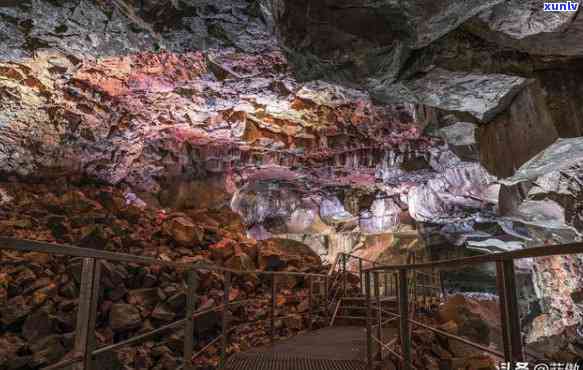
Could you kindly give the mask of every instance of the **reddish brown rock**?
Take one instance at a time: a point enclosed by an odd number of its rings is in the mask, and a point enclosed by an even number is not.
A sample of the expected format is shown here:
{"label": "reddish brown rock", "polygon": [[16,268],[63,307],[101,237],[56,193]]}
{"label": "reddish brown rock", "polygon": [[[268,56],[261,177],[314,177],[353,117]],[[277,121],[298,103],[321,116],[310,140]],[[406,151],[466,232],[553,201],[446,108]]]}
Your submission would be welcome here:
{"label": "reddish brown rock", "polygon": [[138,306],[143,309],[148,310],[152,310],[156,305],[160,299],[158,289],[152,288],[146,288],[142,289],[138,289],[132,290],[128,292],[128,303],[135,306]]}
{"label": "reddish brown rock", "polygon": [[[469,296],[459,295],[449,296],[446,303],[440,307],[439,316],[443,323],[440,328],[453,334],[461,336],[483,345],[496,347],[502,350],[499,305],[497,300],[490,296],[481,296],[475,295]],[[459,341],[449,340],[450,349],[454,356],[465,357],[480,354],[482,352]]]}
{"label": "reddish brown rock", "polygon": [[301,315],[289,315],[291,316],[287,317],[282,321],[284,321],[284,325],[289,329],[297,330],[301,330],[303,326],[303,322],[302,317]]}
{"label": "reddish brown rock", "polygon": [[309,247],[299,242],[287,239],[269,239],[258,243],[257,247],[258,251],[258,262],[260,269],[269,270],[273,270],[286,269],[292,267],[305,271],[311,268],[315,268],[321,265],[321,258]]}
{"label": "reddish brown rock", "polygon": [[0,337],[0,366],[8,368],[17,367],[13,365],[19,364],[25,366],[29,362],[22,358],[18,355],[25,349],[25,343],[22,339],[17,336],[12,334],[10,334]]}
{"label": "reddish brown rock", "polygon": [[7,304],[0,307],[0,321],[6,325],[10,325],[15,323],[23,319],[28,316],[32,309],[32,302],[28,299],[22,296],[17,296],[8,300]]}
{"label": "reddish brown rock", "polygon": [[113,331],[124,331],[139,328],[142,324],[142,319],[138,310],[134,306],[126,304],[115,304],[111,307],[109,323]]}
{"label": "reddish brown rock", "polygon": [[[104,204],[97,213],[93,209],[71,216],[63,213],[59,221],[69,226],[64,234],[75,244],[93,234],[93,241],[98,240],[94,225],[110,237],[92,245],[104,246],[109,250],[155,257],[167,261],[184,262],[191,265],[201,261],[205,263],[223,263],[238,269],[255,269],[261,250],[258,244],[242,235],[241,221],[232,212],[212,211],[198,211],[196,219],[180,214],[166,214],[148,206],[127,219],[127,206],[114,200],[122,198],[123,192],[118,189],[90,185],[82,187],[74,187],[70,194]],[[18,262],[18,268],[12,268],[13,264],[3,264],[0,268],[0,293],[4,290],[8,305],[0,305],[0,322],[13,326],[26,346],[33,340],[42,341],[53,333],[61,338],[69,338],[75,327],[79,288],[82,276],[82,260],[31,253],[5,252],[5,257]],[[144,266],[132,263],[103,262],[101,270],[102,298],[98,307],[99,317],[96,337],[99,345],[111,344],[115,340],[157,328],[184,315],[185,297],[183,291],[187,267],[176,269],[160,265]],[[9,207],[0,205],[2,213],[15,220],[42,212],[50,213],[60,196],[60,188],[12,185],[7,188],[18,189],[19,195]],[[229,301],[262,298],[255,306],[233,311],[233,321],[259,320],[267,317],[269,300],[260,293],[269,289],[264,279],[254,274],[233,277]],[[308,268],[320,273],[322,266],[313,263],[319,260],[312,252],[306,253],[306,247],[297,242],[288,249],[272,245],[265,252],[274,253],[283,264],[281,270],[296,271]],[[164,229],[174,218],[185,217],[197,228],[208,230],[220,230],[226,224],[225,236],[209,231],[197,249],[179,245]],[[284,312],[306,312],[307,300],[302,278],[282,277],[277,285],[282,294],[278,306]],[[208,309],[222,303],[223,274],[207,271],[199,274],[200,280],[198,310]],[[136,351],[124,352],[111,361],[119,361],[129,368],[162,366],[164,355],[152,356],[148,342],[136,346]],[[53,241],[48,218],[42,218],[21,227],[13,223],[7,230],[9,236]],[[13,356],[11,366],[55,360],[48,351],[61,355],[60,343],[68,352],[72,344],[69,339],[50,340],[41,346],[35,360],[29,356]],[[268,331],[250,327],[245,335],[234,340],[233,347],[247,348],[251,345],[262,345],[268,343]],[[211,337],[221,314],[210,313],[199,320],[200,332]],[[303,328],[303,318],[297,317],[280,324],[281,335],[288,335]],[[178,358],[182,350],[182,338],[176,336],[168,340],[169,356]],[[214,354],[198,359],[206,365],[216,363],[218,356]],[[50,199],[46,204],[33,199]],[[218,242],[206,237],[210,235],[219,238]],[[4,365],[0,349],[0,368]],[[14,296],[14,292],[27,292],[22,295]]]}
{"label": "reddish brown rock", "polygon": [[27,318],[23,326],[23,336],[29,341],[33,342],[37,340],[41,339],[55,332],[55,328],[56,322],[55,318],[50,316],[47,312],[43,310],[39,310],[31,315],[27,317]]}
{"label": "reddish brown rock", "polygon": [[247,271],[252,271],[256,269],[256,267],[252,259],[245,253],[239,252],[234,255],[225,262],[225,267],[231,268],[231,269]]}
{"label": "reddish brown rock", "polygon": [[208,247],[214,260],[220,263],[227,260],[232,257],[235,253],[235,249],[237,245],[235,241],[230,239],[224,238],[219,242]]}
{"label": "reddish brown rock", "polygon": [[163,228],[164,232],[171,237],[178,245],[182,245],[192,247],[197,243],[201,243],[203,236],[203,230],[193,223],[192,220],[185,216],[178,215],[175,217],[171,217],[163,223]]}

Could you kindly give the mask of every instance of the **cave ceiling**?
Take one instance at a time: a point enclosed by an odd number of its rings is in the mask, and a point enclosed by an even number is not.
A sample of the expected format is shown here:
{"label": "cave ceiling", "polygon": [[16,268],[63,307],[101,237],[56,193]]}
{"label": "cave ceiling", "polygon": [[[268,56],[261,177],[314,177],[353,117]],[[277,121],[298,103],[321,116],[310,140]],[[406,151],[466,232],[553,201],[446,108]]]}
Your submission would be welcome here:
{"label": "cave ceiling", "polygon": [[[519,22],[510,4],[531,9],[533,1],[409,1],[400,7],[396,1],[200,0],[35,0],[0,4],[0,168],[6,179],[36,181],[66,176],[77,176],[126,187],[143,198],[170,203],[177,182],[205,181],[222,192],[232,208],[241,214],[251,236],[260,239],[284,233],[315,234],[358,231],[373,235],[415,225],[427,235],[481,249],[510,249],[544,240],[568,241],[578,238],[581,146],[583,111],[577,82],[582,17],[576,14],[546,18],[537,10],[520,11]],[[567,35],[567,41],[557,45],[558,33]]]}

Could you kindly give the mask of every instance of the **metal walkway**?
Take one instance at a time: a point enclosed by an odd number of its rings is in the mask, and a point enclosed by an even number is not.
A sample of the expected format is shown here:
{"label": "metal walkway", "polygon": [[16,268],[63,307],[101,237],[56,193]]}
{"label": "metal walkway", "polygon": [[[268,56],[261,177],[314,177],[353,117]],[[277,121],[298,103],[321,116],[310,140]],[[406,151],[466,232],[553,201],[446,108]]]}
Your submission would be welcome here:
{"label": "metal walkway", "polygon": [[366,331],[364,327],[348,326],[335,326],[325,328],[304,334],[279,342],[273,345],[234,355],[227,362],[226,369],[233,370],[358,370],[366,370]]}
{"label": "metal walkway", "polygon": [[[220,369],[267,369],[280,370],[373,369],[378,364],[393,366],[397,358],[403,370],[413,369],[413,353],[410,326],[421,327],[447,339],[461,342],[510,362],[523,362],[528,356],[541,361],[547,361],[523,347],[515,268],[515,259],[583,254],[583,243],[559,245],[547,245],[519,250],[450,260],[400,265],[381,265],[347,254],[339,254],[327,274],[290,272],[235,270],[213,265],[166,261],[153,258],[59,244],[0,237],[0,250],[43,253],[83,258],[74,352],[58,362],[50,365],[44,370],[67,369],[74,365],[85,370],[97,369],[96,356],[123,348],[172,330],[183,329],[185,334],[183,363],[186,369],[193,369],[193,359],[209,350],[215,343],[220,343]],[[187,272],[186,305],[186,317],[137,336],[98,348],[95,336],[102,267],[104,261],[145,265],[164,266]],[[440,271],[475,265],[495,262],[502,328],[503,353],[497,350],[430,326],[415,319],[416,307],[426,308],[448,296],[434,293],[441,288],[435,285]],[[230,324],[230,310],[234,307],[265,299],[228,301],[233,275],[248,275],[251,273],[264,276],[264,289],[271,289],[271,306],[266,320],[273,346],[234,355],[227,361],[228,332],[236,326]],[[304,315],[311,330],[314,316],[324,317],[328,325],[334,325],[334,318],[360,322],[359,326],[331,326],[276,343],[276,320],[281,320],[285,312],[277,314],[276,297],[281,287],[277,279],[291,277],[301,280],[308,291],[308,311]],[[223,301],[208,309],[196,308],[200,271],[223,273]],[[221,333],[194,355],[195,320],[212,312],[221,312]],[[360,276],[360,294],[367,298],[352,297],[348,282],[349,274]],[[391,305],[397,295],[398,309]],[[347,315],[337,314],[342,308],[348,311]],[[399,333],[392,325],[398,323]],[[348,263],[350,259],[356,259],[357,263]],[[377,351],[381,344],[383,351]]]}

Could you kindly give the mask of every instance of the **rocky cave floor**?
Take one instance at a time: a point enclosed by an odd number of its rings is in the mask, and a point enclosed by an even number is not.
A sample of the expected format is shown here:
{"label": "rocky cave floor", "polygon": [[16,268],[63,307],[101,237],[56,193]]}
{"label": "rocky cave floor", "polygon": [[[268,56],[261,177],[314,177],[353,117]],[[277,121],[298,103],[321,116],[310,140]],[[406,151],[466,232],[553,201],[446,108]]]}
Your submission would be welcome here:
{"label": "rocky cave floor", "polygon": [[[3,236],[70,244],[83,247],[155,257],[161,260],[189,263],[206,262],[241,270],[265,270],[268,264],[278,263],[280,270],[320,273],[326,271],[319,257],[307,247],[293,241],[273,240],[258,242],[245,237],[239,218],[231,210],[170,212],[140,204],[129,204],[124,193],[110,186],[61,184],[52,185],[2,184],[2,191],[10,202],[3,202],[0,222]],[[4,369],[24,369],[45,367],[72,354],[81,275],[81,260],[36,253],[23,253],[3,251],[0,272],[0,321],[2,326],[0,363]],[[143,266],[138,264],[104,263],[96,335],[99,346],[119,341],[185,317],[185,271],[161,266]],[[176,369],[181,360],[183,336],[180,330],[163,335],[158,341],[151,341],[119,351],[113,356],[103,356],[98,360],[103,369]],[[267,318],[271,300],[269,282],[252,275],[234,279],[229,301],[258,299],[260,301],[233,309],[233,326]],[[304,281],[289,278],[280,283],[277,299],[278,313],[305,313],[308,300]],[[202,272],[200,278],[198,310],[205,310],[223,302],[223,275],[215,272]],[[231,337],[237,339],[229,345],[229,353],[269,343],[265,323],[238,326]],[[197,321],[198,337],[196,348],[201,349],[220,333],[220,314],[212,313]],[[302,316],[297,315],[278,321],[277,336],[284,338],[306,328]],[[213,368],[218,364],[219,352],[215,344],[194,360],[199,369]]]}

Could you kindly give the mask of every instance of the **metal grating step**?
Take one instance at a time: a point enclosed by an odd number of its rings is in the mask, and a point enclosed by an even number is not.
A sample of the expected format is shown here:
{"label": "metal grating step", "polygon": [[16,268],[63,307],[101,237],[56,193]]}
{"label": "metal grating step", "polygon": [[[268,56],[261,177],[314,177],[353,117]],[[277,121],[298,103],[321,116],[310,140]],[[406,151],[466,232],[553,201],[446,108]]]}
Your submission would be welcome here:
{"label": "metal grating step", "polygon": [[350,360],[335,360],[319,359],[295,357],[291,357],[275,353],[242,353],[231,356],[226,365],[226,369],[231,370],[366,370],[365,362]]}

